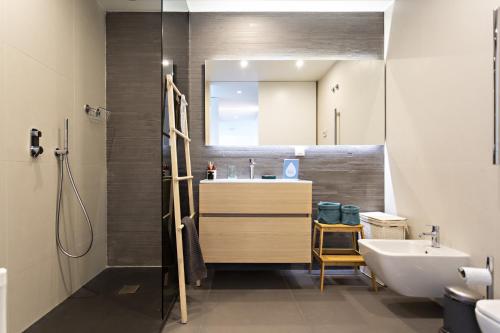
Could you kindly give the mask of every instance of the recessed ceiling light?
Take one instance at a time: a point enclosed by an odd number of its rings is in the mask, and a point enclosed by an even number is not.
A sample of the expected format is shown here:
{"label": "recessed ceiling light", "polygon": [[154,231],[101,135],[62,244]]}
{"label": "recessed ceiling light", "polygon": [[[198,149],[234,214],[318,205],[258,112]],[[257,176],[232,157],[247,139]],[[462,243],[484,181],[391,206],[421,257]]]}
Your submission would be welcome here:
{"label": "recessed ceiling light", "polygon": [[242,91],[241,90],[237,90],[236,93],[238,94],[242,94]]}
{"label": "recessed ceiling light", "polygon": [[296,63],[296,67],[299,68],[299,69],[303,67],[304,63],[304,61],[302,60],[297,60]]}
{"label": "recessed ceiling light", "polygon": [[248,61],[246,60],[242,60],[240,61],[240,65],[242,68],[246,68],[248,65]]}
{"label": "recessed ceiling light", "polygon": [[169,66],[170,62],[169,64],[169,60],[165,59],[162,61],[162,65],[165,66]]}

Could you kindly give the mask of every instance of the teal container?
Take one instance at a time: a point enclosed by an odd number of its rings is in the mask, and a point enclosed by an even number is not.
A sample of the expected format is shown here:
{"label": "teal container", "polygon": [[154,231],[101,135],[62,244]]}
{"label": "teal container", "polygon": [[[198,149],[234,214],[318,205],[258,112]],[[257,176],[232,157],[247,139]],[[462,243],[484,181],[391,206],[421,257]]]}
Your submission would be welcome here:
{"label": "teal container", "polygon": [[341,223],[347,225],[359,225],[360,223],[360,215],[359,217],[360,208],[356,206],[352,205],[343,205],[341,208],[342,215],[341,219]]}
{"label": "teal container", "polygon": [[327,224],[341,224],[341,204],[334,202],[318,202],[318,211],[317,218],[320,223]]}

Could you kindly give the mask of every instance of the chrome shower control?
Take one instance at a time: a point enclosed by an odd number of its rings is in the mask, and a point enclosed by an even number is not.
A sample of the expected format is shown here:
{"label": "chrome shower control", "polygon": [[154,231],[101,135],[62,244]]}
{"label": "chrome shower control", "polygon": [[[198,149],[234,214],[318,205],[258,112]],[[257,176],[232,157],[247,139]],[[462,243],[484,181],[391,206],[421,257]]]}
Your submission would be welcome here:
{"label": "chrome shower control", "polygon": [[30,143],[31,141],[30,148],[31,157],[36,158],[43,153],[43,148],[40,144],[40,137],[42,136],[42,132],[40,130],[33,128],[30,132]]}

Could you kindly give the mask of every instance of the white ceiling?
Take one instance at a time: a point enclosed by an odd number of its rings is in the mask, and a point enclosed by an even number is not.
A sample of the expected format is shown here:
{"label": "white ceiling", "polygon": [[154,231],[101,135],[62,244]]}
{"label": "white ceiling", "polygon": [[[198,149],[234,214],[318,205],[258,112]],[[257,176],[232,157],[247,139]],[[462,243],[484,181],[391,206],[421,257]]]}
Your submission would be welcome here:
{"label": "white ceiling", "polygon": [[144,12],[161,10],[161,1],[163,1],[164,11],[217,12],[383,12],[392,4],[394,0],[97,0],[106,11],[135,11]]}
{"label": "white ceiling", "polygon": [[[115,12],[157,12],[161,11],[161,0],[137,0],[133,1],[127,0],[96,0],[106,11]],[[185,3],[185,0],[180,2]]]}
{"label": "white ceiling", "polygon": [[392,1],[386,0],[187,0],[189,11],[194,12],[383,12],[389,7]]}
{"label": "white ceiling", "polygon": [[210,97],[217,98],[220,100],[235,101],[239,103],[244,103],[250,105],[254,105],[258,103],[258,82],[252,81],[254,82],[215,82],[211,83],[210,88]]}
{"label": "white ceiling", "polygon": [[215,82],[210,85],[210,97],[218,99],[218,111],[220,120],[231,120],[256,119],[258,112],[258,82]]}
{"label": "white ceiling", "polygon": [[297,68],[296,64],[296,60],[248,60],[248,67],[242,68],[240,64],[240,60],[210,60],[205,62],[205,81],[237,81],[241,82],[248,81],[316,81],[322,78],[335,62],[335,60],[304,60],[302,68]]}

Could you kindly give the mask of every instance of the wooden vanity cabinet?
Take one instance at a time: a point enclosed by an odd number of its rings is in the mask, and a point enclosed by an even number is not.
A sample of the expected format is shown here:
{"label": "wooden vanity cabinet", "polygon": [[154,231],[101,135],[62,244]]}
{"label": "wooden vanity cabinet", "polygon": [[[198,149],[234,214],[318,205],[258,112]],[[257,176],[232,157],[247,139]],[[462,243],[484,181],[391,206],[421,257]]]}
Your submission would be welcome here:
{"label": "wooden vanity cabinet", "polygon": [[311,259],[311,221],[312,199],[312,181],[258,181],[246,180],[236,181],[219,181],[201,181],[200,186],[200,217],[199,224],[200,240],[204,258],[207,263],[309,263]]}

